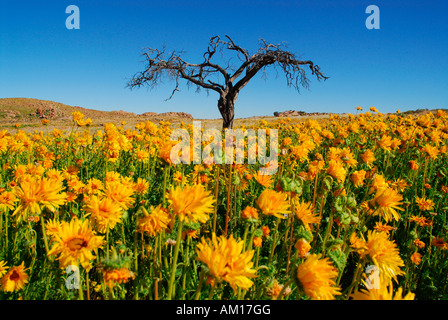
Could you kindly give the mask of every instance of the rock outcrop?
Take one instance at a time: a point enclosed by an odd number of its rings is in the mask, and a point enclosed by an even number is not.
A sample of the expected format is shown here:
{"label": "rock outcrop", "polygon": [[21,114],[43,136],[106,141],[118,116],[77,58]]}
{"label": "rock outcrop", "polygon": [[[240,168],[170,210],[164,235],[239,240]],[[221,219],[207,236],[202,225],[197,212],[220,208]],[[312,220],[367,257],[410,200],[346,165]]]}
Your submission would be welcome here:
{"label": "rock outcrop", "polygon": [[279,117],[284,117],[303,116],[312,116],[327,115],[328,113],[315,112],[309,113],[302,111],[292,110],[288,110],[290,111],[278,112],[274,112],[274,116]]}

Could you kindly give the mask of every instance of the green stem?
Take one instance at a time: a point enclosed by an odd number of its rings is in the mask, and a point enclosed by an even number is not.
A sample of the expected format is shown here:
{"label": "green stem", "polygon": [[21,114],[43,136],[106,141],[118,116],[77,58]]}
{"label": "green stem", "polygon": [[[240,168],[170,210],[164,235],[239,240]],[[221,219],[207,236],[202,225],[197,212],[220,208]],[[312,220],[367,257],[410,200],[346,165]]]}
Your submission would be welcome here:
{"label": "green stem", "polygon": [[186,247],[187,245],[186,251],[185,260],[183,271],[182,287],[183,295],[183,299],[185,299],[186,287],[186,281],[187,271],[189,268],[190,267],[189,262],[189,254],[190,238],[191,237],[187,236],[187,242]]}
{"label": "green stem", "polygon": [[199,279],[199,283],[197,289],[195,293],[194,300],[198,300],[200,295],[203,283],[203,279],[205,275],[205,269],[203,268],[202,267]]}
{"label": "green stem", "polygon": [[216,286],[217,281],[215,280],[212,285],[210,291],[208,298],[208,300],[212,299]]}
{"label": "green stem", "polygon": [[248,233],[249,228],[249,224],[247,221],[246,223],[243,239],[243,251],[245,250],[246,246],[247,235]]}
{"label": "green stem", "polygon": [[49,250],[48,241],[46,236],[46,232],[44,219],[45,218],[41,217],[41,224],[43,236],[44,243],[47,257],[48,257]]}
{"label": "green stem", "polygon": [[218,197],[219,187],[220,166],[216,166],[217,170],[215,180],[215,198],[216,200],[214,204],[214,208],[213,225],[213,233],[216,233],[216,228],[217,214],[218,200],[217,202]]}
{"label": "green stem", "polygon": [[273,234],[273,241],[271,245],[270,255],[269,257],[268,264],[270,264],[272,260],[274,253],[276,245],[278,233],[278,227],[280,220],[281,219],[277,217],[276,223],[275,224],[275,228]]}
{"label": "green stem", "polygon": [[162,199],[162,206],[165,206],[166,202],[166,190],[167,178],[168,172],[170,168],[169,166],[164,166],[164,173],[163,182]]}
{"label": "green stem", "polygon": [[181,219],[179,222],[177,236],[176,242],[174,250],[173,257],[171,273],[169,283],[167,300],[171,300],[172,299],[175,276],[176,269],[177,267],[177,263],[182,232],[183,222]]}
{"label": "green stem", "polygon": [[[82,279],[81,275],[79,275],[79,289],[78,287],[79,300],[84,300],[84,296],[83,292],[82,283],[81,279]],[[81,271],[80,269],[82,268],[79,268],[80,272]]]}
{"label": "green stem", "polygon": [[109,228],[107,228],[106,233],[106,258],[109,259]]}

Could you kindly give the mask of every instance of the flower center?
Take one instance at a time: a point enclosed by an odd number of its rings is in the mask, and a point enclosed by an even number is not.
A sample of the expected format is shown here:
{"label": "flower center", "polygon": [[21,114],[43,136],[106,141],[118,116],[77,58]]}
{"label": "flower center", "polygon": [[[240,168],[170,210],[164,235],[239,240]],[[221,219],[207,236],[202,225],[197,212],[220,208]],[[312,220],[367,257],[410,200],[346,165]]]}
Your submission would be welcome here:
{"label": "flower center", "polygon": [[14,270],[10,276],[10,280],[12,281],[15,281],[20,278],[20,275],[15,271]]}
{"label": "flower center", "polygon": [[67,246],[68,246],[70,250],[75,251],[79,250],[83,248],[87,247],[87,241],[81,238],[73,238],[67,242]]}

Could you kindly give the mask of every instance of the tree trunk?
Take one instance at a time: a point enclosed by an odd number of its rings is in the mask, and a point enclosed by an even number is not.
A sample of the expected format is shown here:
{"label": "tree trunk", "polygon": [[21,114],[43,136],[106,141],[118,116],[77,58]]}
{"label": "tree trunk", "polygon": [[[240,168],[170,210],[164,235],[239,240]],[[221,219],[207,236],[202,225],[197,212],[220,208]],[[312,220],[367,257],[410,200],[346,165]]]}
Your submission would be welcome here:
{"label": "tree trunk", "polygon": [[237,92],[230,92],[230,93],[223,95],[221,95],[220,99],[218,101],[218,108],[220,112],[223,119],[223,129],[232,129],[233,127],[234,115],[234,107],[238,94]]}

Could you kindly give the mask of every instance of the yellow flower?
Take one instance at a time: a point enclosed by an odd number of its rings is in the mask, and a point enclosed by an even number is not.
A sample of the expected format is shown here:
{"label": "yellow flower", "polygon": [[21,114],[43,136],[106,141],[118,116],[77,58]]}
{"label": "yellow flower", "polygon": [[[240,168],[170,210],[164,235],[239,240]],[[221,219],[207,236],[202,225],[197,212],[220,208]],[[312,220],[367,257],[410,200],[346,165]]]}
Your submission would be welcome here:
{"label": "yellow flower", "polygon": [[100,193],[100,191],[104,189],[103,183],[99,180],[95,178],[92,178],[88,180],[84,188],[83,189],[85,194],[90,195],[96,195]]}
{"label": "yellow flower", "polygon": [[149,181],[146,180],[141,178],[138,178],[136,183],[134,185],[134,190],[136,194],[141,195],[145,195],[149,188]]}
{"label": "yellow flower", "polygon": [[183,179],[184,178],[182,173],[180,171],[176,171],[173,175],[173,181],[177,183],[178,184],[182,183]]}
{"label": "yellow flower", "polygon": [[311,202],[301,201],[295,200],[298,198],[295,198],[294,201],[294,207],[293,205],[295,215],[302,223],[306,229],[307,230],[312,230],[312,224],[317,223],[319,223],[321,219],[319,216],[314,213],[314,207],[313,207]]}
{"label": "yellow flower", "polygon": [[28,282],[29,277],[25,270],[24,261],[20,266],[15,266],[10,269],[8,273],[1,278],[1,290],[8,292],[12,292],[17,291],[23,288]]}
{"label": "yellow flower", "polygon": [[426,144],[422,149],[422,151],[426,153],[430,158],[431,159],[435,159],[437,158],[439,153],[439,149],[436,147],[432,146],[428,144]]}
{"label": "yellow flower", "polygon": [[215,280],[228,282],[235,292],[238,287],[244,290],[248,290],[254,283],[249,279],[256,277],[256,270],[252,268],[253,264],[252,259],[254,254],[254,250],[250,250],[243,252],[244,242],[235,240],[231,234],[228,239],[224,236],[217,237],[213,232],[211,241],[202,237],[200,244],[198,242],[196,251],[197,255],[197,260],[201,261],[207,265],[209,271],[209,275]]}
{"label": "yellow flower", "polygon": [[268,188],[272,187],[273,182],[271,176],[269,175],[259,175],[258,172],[253,175],[253,176],[258,183],[262,186]]}
{"label": "yellow flower", "polygon": [[15,202],[17,201],[16,197],[13,192],[5,191],[0,194],[0,212],[5,212],[7,209],[12,210],[15,208]]}
{"label": "yellow flower", "polygon": [[53,212],[60,206],[65,204],[67,196],[65,192],[60,192],[64,189],[62,183],[56,183],[48,178],[42,177],[44,178],[33,178],[29,180],[22,180],[19,186],[13,189],[14,195],[18,198],[19,203],[13,214],[13,215],[17,215],[17,220],[21,221],[29,215],[39,215],[42,211],[43,208],[47,208],[49,211]]}
{"label": "yellow flower", "polygon": [[46,175],[48,178],[56,183],[62,183],[64,179],[63,175],[61,171],[53,168],[46,170]]}
{"label": "yellow flower", "polygon": [[287,146],[291,144],[292,143],[292,139],[289,137],[287,137],[283,139],[282,145]]}
{"label": "yellow flower", "polygon": [[159,204],[156,208],[152,207],[150,215],[147,210],[143,208],[144,217],[139,219],[137,223],[138,227],[138,232],[147,232],[150,236],[154,236],[167,228],[169,224],[171,219],[169,214],[166,209],[161,207]]}
{"label": "yellow flower", "polygon": [[81,264],[87,271],[91,269],[91,260],[95,259],[95,256],[91,252],[102,247],[104,240],[104,236],[97,236],[95,232],[91,227],[88,220],[83,221],[76,218],[73,218],[70,222],[62,221],[60,228],[59,233],[55,234],[52,239],[54,243],[48,255],[60,255],[56,260],[60,260],[60,267],[64,269],[69,265],[77,265]]}
{"label": "yellow flower", "polygon": [[109,230],[113,229],[117,223],[121,222],[123,211],[119,204],[113,200],[107,197],[101,198],[97,196],[92,196],[86,199],[84,209],[89,216],[90,214],[94,222],[98,231],[101,233],[105,233]]}
{"label": "yellow flower", "polygon": [[392,138],[390,137],[391,136],[383,135],[379,141],[377,143],[379,147],[385,151],[390,151],[391,149],[392,142]]}
{"label": "yellow flower", "polygon": [[51,219],[53,220],[48,220],[46,223],[45,230],[46,228],[46,234],[49,236],[53,236],[58,233],[59,233],[61,225],[61,223],[55,219]]}
{"label": "yellow flower", "polygon": [[310,150],[303,142],[303,144],[291,146],[290,148],[291,150],[291,154],[294,155],[295,158],[302,160],[306,160],[308,159],[308,155],[310,151]]}
{"label": "yellow flower", "polygon": [[121,177],[119,173],[115,171],[108,171],[106,174],[105,179],[105,183],[116,183],[121,182],[122,177]]}
{"label": "yellow flower", "polygon": [[338,276],[338,272],[327,258],[320,259],[321,255],[311,254],[308,258],[297,267],[297,278],[299,282],[299,286],[305,293],[308,296],[313,300],[333,300],[335,295],[340,295],[340,288],[335,286],[336,284],[334,279]]}
{"label": "yellow flower", "polygon": [[374,153],[370,150],[366,150],[362,155],[361,153],[361,158],[364,163],[369,164],[375,161],[376,159]]}
{"label": "yellow flower", "polygon": [[168,203],[170,204],[170,208],[176,216],[178,216],[181,221],[185,221],[187,223],[193,222],[193,223],[198,221],[202,223],[206,222],[209,218],[209,214],[213,212],[214,208],[213,205],[215,201],[210,194],[211,192],[206,190],[201,184],[198,185],[181,187],[171,188],[167,195]]}
{"label": "yellow flower", "polygon": [[345,180],[347,172],[346,170],[341,163],[335,160],[330,160],[328,170],[327,168],[327,173],[333,177],[334,178],[338,180],[338,182],[342,182]]}
{"label": "yellow flower", "polygon": [[144,162],[148,161],[149,159],[149,152],[146,152],[148,151],[138,149],[136,152],[136,156],[137,160]]}
{"label": "yellow flower", "polygon": [[357,187],[361,186],[364,184],[364,180],[366,175],[366,171],[364,170],[358,170],[360,171],[355,171],[350,177],[350,178],[356,188]]}
{"label": "yellow flower", "polygon": [[406,188],[410,186],[407,182],[406,180],[402,179],[397,179],[389,183],[390,186],[400,192],[404,192],[406,189]]}
{"label": "yellow flower", "polygon": [[372,231],[368,230],[368,240],[366,244],[366,250],[363,254],[363,258],[364,257],[368,256],[379,269],[381,274],[388,278],[393,278],[395,281],[397,276],[404,274],[404,272],[399,268],[404,266],[404,263],[399,254],[399,251],[394,241],[388,240],[388,233],[384,232]]}
{"label": "yellow flower", "polygon": [[341,161],[349,167],[351,167],[356,166],[358,162],[357,161],[354,157],[353,154],[348,147],[346,148],[341,149],[339,156]]}
{"label": "yellow flower", "polygon": [[115,202],[124,210],[128,210],[132,206],[135,201],[132,197],[134,195],[134,191],[133,186],[129,184],[130,185],[120,182],[110,182],[106,181],[105,186],[104,193],[107,198],[109,198]]}
{"label": "yellow flower", "polygon": [[170,165],[172,164],[171,157],[171,151],[172,149],[176,144],[178,142],[172,141],[171,140],[166,142],[159,148],[159,156],[166,164]]}
{"label": "yellow flower", "polygon": [[0,261],[0,280],[2,277],[6,272],[6,270],[10,267],[6,266],[6,261]]}
{"label": "yellow flower", "polygon": [[384,188],[389,186],[385,179],[382,175],[378,174],[374,174],[374,175],[371,182],[371,187],[369,190],[369,194],[370,194],[376,191],[381,188]]}
{"label": "yellow flower", "polygon": [[84,114],[83,114],[80,112],[76,111],[72,113],[73,121],[76,122],[84,118]]}
{"label": "yellow flower", "polygon": [[400,217],[396,210],[400,210],[402,211],[405,209],[400,208],[401,202],[403,198],[396,190],[389,188],[380,188],[376,193],[374,198],[370,202],[371,207],[376,208],[373,213],[373,215],[378,215],[384,218],[386,222],[387,222],[393,219],[397,221],[401,218]]}
{"label": "yellow flower", "polygon": [[286,217],[282,214],[289,214],[289,204],[287,200],[287,194],[286,194],[269,189],[265,189],[260,195],[256,201],[257,206],[258,206],[264,215],[270,215],[283,219]]}
{"label": "yellow flower", "polygon": [[354,249],[354,251],[360,254],[360,255],[364,255],[367,250],[368,250],[367,246],[367,242],[365,240],[362,236],[360,237],[357,236],[356,232],[353,232],[350,238],[350,247]]}

